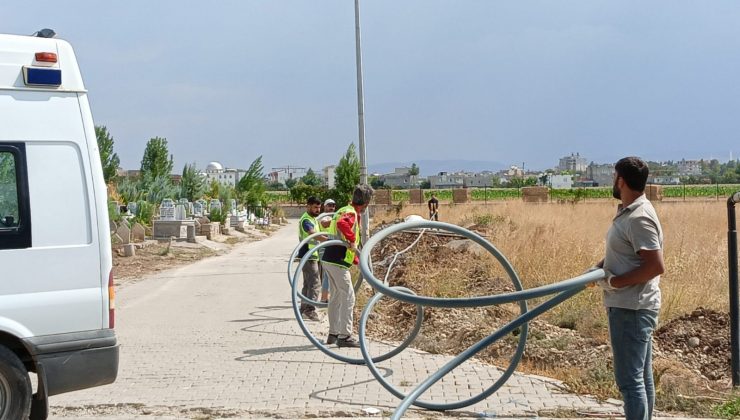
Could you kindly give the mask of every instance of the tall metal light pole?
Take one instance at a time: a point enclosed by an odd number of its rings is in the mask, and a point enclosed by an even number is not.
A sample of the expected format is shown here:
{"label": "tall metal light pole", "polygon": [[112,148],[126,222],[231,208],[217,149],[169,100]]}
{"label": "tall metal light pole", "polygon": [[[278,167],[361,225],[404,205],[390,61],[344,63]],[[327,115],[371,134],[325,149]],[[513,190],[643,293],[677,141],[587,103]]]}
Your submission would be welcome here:
{"label": "tall metal light pole", "polygon": [[[359,0],[354,0],[355,22],[356,56],[357,84],[358,116],[359,144],[360,176],[360,184],[366,184],[368,183],[367,171],[365,141],[364,111],[363,77],[362,72],[362,63],[360,25]],[[365,243],[369,235],[369,208],[362,214],[361,231],[361,237],[362,243]]]}

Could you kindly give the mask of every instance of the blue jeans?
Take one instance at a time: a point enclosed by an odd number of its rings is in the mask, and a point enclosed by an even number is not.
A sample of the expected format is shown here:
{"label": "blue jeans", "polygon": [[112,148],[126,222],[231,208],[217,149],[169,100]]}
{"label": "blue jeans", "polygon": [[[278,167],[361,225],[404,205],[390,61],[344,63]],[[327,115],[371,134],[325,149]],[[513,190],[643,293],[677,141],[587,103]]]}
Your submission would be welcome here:
{"label": "blue jeans", "polygon": [[655,393],[652,369],[652,334],[657,324],[658,312],[650,310],[633,310],[610,307],[607,310],[613,357],[613,365],[616,383],[623,397],[625,416],[627,420],[650,420],[653,412]]}

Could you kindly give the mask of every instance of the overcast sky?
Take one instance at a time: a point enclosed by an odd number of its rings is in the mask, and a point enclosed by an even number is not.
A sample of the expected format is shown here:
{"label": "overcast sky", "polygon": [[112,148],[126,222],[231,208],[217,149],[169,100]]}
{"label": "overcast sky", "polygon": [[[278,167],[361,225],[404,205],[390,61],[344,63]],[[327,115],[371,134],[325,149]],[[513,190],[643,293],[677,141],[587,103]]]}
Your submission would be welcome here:
{"label": "overcast sky", "polygon": [[[596,162],[612,162],[625,155],[638,155],[653,160],[713,157],[725,161],[740,152],[740,1],[623,1],[363,0],[361,4],[368,163],[452,159],[487,160],[542,169],[557,165],[557,158],[576,152]],[[148,138],[155,136],[167,137],[179,173],[184,163],[195,161],[201,169],[213,159],[231,167],[246,167],[257,155],[263,155],[266,169],[287,164],[319,168],[337,161],[350,142],[357,142],[357,120],[353,0],[244,0],[201,2],[128,0],[124,2],[36,0],[0,3],[0,33],[27,34],[48,26],[74,45],[89,93],[96,124],[108,126],[124,168],[138,168]]]}

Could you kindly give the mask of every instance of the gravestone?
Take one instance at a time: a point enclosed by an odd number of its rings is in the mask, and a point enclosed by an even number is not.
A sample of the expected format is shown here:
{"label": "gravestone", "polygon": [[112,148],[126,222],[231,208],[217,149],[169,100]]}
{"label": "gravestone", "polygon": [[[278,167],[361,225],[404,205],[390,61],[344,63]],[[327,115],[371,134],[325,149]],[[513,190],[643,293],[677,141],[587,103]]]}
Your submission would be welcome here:
{"label": "gravestone", "polygon": [[123,244],[127,244],[130,243],[131,233],[131,231],[125,223],[123,223],[116,229],[116,233],[121,239]]}
{"label": "gravestone", "polygon": [[129,212],[133,215],[138,215],[138,203],[136,202],[129,202],[128,205]]}
{"label": "gravestone", "polygon": [[179,221],[187,219],[187,215],[185,206],[182,204],[178,204],[175,208],[175,220],[179,220]]}
{"label": "gravestone", "polygon": [[236,215],[238,214],[237,209],[237,200],[233,199],[231,199],[230,202],[230,211],[231,215]]}
{"label": "gravestone", "polygon": [[117,228],[118,227],[114,221],[109,219],[109,224],[110,232],[115,232]]}
{"label": "gravestone", "polygon": [[209,211],[212,212],[215,210],[221,211],[222,207],[222,205],[220,201],[216,199],[212,199],[209,204]]}
{"label": "gravestone", "polygon": [[146,232],[145,227],[138,223],[135,223],[131,230],[132,238],[134,242],[142,242],[144,241],[146,236]]}
{"label": "gravestone", "polygon": [[160,220],[165,221],[172,221],[176,220],[175,217],[175,206],[174,202],[170,199],[164,199],[160,205]]}
{"label": "gravestone", "polygon": [[204,212],[204,208],[203,204],[199,201],[198,201],[192,204],[193,209],[192,213],[194,217],[198,217],[203,216]]}

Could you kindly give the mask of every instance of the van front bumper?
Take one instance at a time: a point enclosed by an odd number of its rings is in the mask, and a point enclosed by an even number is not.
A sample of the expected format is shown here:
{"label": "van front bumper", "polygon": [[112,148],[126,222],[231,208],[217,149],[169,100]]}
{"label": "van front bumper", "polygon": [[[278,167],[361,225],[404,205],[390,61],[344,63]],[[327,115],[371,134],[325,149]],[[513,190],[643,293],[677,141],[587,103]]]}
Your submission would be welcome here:
{"label": "van front bumper", "polygon": [[109,329],[103,329],[84,332],[36,337],[25,340],[26,346],[34,360],[37,368],[37,374],[41,376],[46,389],[46,395],[50,396],[112,383],[117,377],[119,358],[119,347],[114,331]]}

